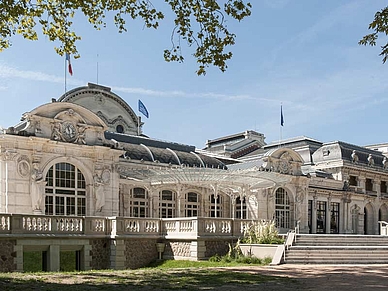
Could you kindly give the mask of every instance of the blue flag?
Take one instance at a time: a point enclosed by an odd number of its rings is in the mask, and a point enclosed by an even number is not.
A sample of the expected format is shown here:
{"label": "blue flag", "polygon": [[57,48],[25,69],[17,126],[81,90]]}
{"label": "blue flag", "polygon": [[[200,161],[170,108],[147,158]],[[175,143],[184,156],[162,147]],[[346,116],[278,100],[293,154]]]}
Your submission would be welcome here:
{"label": "blue flag", "polygon": [[280,119],[281,117],[280,122],[281,126],[285,125],[284,124],[284,120],[282,108],[282,104],[281,107],[281,115]]}
{"label": "blue flag", "polygon": [[139,112],[141,112],[145,117],[149,118],[149,114],[148,111],[145,106],[140,99],[138,103],[138,108]]}

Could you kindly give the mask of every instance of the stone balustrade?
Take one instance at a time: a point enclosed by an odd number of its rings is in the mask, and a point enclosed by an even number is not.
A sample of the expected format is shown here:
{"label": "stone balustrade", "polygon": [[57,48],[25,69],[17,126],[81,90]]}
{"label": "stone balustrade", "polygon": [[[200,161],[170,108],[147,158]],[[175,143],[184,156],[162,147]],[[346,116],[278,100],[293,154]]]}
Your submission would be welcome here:
{"label": "stone balustrade", "polygon": [[67,235],[73,234],[95,236],[126,236],[153,237],[171,239],[195,239],[201,237],[238,237],[242,235],[250,221],[246,220],[223,218],[200,218],[196,217],[186,218],[139,218],[117,217],[87,217],[65,216],[32,215],[22,214],[0,214],[0,234],[14,235],[35,234],[39,235],[44,234]]}

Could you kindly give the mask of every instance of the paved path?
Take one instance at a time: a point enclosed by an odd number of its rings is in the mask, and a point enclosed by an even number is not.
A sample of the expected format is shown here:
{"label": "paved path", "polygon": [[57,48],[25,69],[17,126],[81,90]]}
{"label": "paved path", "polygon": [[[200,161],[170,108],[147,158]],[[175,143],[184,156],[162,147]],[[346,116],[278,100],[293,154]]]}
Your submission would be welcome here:
{"label": "paved path", "polygon": [[239,267],[237,271],[252,272],[260,272],[261,274],[286,277],[294,279],[283,282],[272,282],[263,284],[262,288],[256,289],[259,290],[273,291],[278,290],[307,290],[322,291],[320,290],[330,291],[369,290],[388,290],[388,265],[301,265],[285,264],[278,266],[254,267]]}

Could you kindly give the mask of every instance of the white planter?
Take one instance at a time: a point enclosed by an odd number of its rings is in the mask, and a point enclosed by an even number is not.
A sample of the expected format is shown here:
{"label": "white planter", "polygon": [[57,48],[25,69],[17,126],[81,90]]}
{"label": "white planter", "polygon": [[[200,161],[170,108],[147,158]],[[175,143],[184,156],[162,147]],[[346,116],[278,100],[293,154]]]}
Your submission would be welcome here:
{"label": "white planter", "polygon": [[249,256],[249,255],[253,256],[257,258],[263,259],[267,257],[273,258],[279,245],[275,244],[240,244],[240,248],[242,252],[245,256]]}

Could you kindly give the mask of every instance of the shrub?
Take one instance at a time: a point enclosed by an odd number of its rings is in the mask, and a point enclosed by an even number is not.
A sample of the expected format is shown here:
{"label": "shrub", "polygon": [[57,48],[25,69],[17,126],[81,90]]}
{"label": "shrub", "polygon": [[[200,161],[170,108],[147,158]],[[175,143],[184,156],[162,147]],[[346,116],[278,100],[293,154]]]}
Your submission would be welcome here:
{"label": "shrub", "polygon": [[253,221],[246,226],[243,236],[240,240],[241,243],[252,244],[280,244],[284,242],[284,239],[280,237],[277,229],[275,225],[275,221],[272,220],[268,221],[263,220],[261,221]]}
{"label": "shrub", "polygon": [[219,255],[217,254],[209,258],[209,261],[212,262],[220,262],[222,259],[223,258]]}

